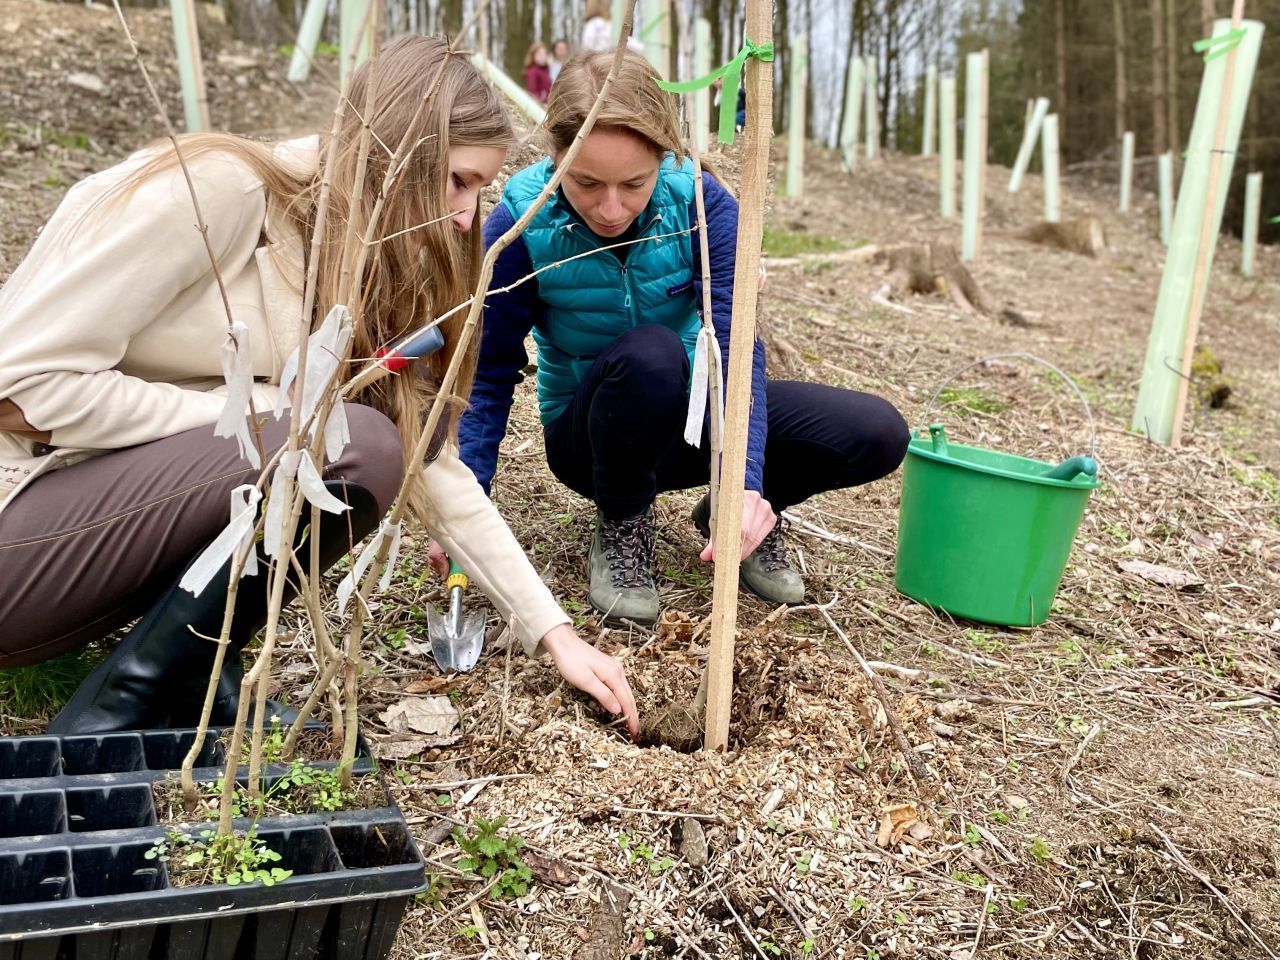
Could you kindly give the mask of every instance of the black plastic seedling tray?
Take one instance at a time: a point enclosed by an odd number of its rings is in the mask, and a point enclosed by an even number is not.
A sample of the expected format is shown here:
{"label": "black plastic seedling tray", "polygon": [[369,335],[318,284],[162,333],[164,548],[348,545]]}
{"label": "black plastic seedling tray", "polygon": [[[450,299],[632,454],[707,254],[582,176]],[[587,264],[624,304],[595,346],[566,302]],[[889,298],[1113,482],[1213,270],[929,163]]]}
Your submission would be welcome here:
{"label": "black plastic seedling tray", "polygon": [[[180,888],[170,886],[166,863],[144,856],[164,836],[166,827],[157,823],[152,783],[174,776],[194,739],[193,729],[115,733],[95,736],[0,738],[0,960],[380,960],[388,953],[409,900],[425,887],[423,859],[398,807],[388,798],[385,806],[371,809],[259,819],[256,832],[294,875],[274,885],[214,885]],[[222,777],[223,747],[211,730],[194,775],[199,782]],[[354,774],[373,773],[377,767],[362,743]]]}

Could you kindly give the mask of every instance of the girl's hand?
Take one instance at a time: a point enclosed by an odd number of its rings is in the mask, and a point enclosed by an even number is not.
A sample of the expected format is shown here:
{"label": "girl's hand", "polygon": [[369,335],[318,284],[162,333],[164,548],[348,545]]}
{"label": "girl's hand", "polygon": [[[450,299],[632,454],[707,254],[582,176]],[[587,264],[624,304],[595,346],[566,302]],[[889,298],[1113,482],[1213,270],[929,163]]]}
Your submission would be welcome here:
{"label": "girl's hand", "polygon": [[[741,559],[746,559],[769,533],[777,522],[777,518],[769,503],[757,491],[745,490],[743,496],[741,542]],[[710,562],[715,559],[716,546],[714,540],[705,547],[700,556],[703,561]]]}
{"label": "girl's hand", "polygon": [[442,580],[447,579],[449,574],[449,558],[435,539],[431,539],[429,543],[428,558],[429,564]]}
{"label": "girl's hand", "polygon": [[622,665],[617,659],[598,650],[579,636],[569,624],[561,624],[551,629],[541,640],[542,645],[551,656],[559,673],[571,685],[593,697],[605,710],[616,716],[620,714],[625,718],[628,731],[634,739],[639,733],[638,713],[633,695],[625,677]]}

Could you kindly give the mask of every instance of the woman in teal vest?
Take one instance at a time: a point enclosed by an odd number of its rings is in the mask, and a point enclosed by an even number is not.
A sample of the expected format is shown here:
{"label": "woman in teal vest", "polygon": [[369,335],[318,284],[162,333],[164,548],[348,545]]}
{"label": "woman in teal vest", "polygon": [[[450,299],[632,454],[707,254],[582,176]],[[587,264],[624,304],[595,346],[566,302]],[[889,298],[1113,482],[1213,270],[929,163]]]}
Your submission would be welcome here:
{"label": "woman in teal vest", "polygon": [[[694,349],[700,327],[701,280],[693,165],[683,152],[673,98],[658,89],[655,72],[643,57],[627,52],[609,97],[559,189],[497,262],[492,288],[504,288],[553,263],[533,280],[488,298],[471,408],[460,424],[461,456],[488,491],[517,381],[528,362],[523,340],[531,332],[538,349],[537,391],[549,466],[563,483],[597,504],[599,517],[590,552],[590,603],[608,619],[652,623],[658,617],[652,503],[658,492],[707,484],[709,465],[706,418],[699,447],[684,441]],[[751,409],[741,539],[742,583],[772,603],[800,603],[805,586],[787,559],[780,513],[819,492],[869,482],[896,470],[905,452],[909,429],[895,409],[881,398],[825,385],[766,380],[763,344],[754,345]],[[614,53],[582,53],[566,61],[549,97],[546,126],[551,156],[513,175],[484,227],[487,245],[506,231],[532,204],[580,129],[609,70]],[[708,177],[704,182],[714,326],[721,352],[728,357],[738,207],[730,192]],[[705,496],[693,511],[693,522],[708,536],[709,502]],[[701,558],[712,561],[715,547],[708,543]]]}

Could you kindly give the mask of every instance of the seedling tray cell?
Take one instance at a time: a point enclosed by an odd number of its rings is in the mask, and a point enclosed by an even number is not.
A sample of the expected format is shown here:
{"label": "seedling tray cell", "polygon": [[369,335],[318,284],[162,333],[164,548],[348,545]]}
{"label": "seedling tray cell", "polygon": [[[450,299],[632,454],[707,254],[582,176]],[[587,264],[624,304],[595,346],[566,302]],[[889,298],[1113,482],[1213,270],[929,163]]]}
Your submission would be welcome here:
{"label": "seedling tray cell", "polygon": [[[425,888],[423,860],[399,810],[391,800],[376,809],[262,818],[256,834],[282,858],[276,865],[293,872],[289,878],[269,887],[260,884],[175,886],[167,863],[145,855],[164,839],[166,828],[157,822],[153,788],[155,781],[174,778],[195,737],[194,730],[132,732],[88,737],[19,737],[0,740],[0,960],[380,960],[387,955],[410,898]],[[193,774],[199,783],[221,778],[223,751],[217,731],[210,731]],[[377,771],[364,743],[353,771],[356,777]],[[263,770],[267,783],[284,768]],[[212,829],[214,824],[196,824],[186,829]]]}

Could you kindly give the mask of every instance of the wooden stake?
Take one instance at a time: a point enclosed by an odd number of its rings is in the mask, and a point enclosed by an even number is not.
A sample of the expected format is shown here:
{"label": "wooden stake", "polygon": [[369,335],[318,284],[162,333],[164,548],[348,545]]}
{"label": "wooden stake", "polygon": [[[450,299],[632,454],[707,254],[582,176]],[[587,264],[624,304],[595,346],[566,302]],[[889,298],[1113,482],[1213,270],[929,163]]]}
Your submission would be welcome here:
{"label": "wooden stake", "polygon": [[808,61],[807,39],[803,34],[791,39],[790,86],[790,105],[788,115],[788,159],[786,173],[786,196],[799,198],[803,193],[806,116],[807,68]]}
{"label": "wooden stake", "polygon": [[[768,190],[769,148],[772,137],[773,66],[753,58],[748,60],[744,76],[748,99],[741,181],[730,353],[728,359],[727,395],[721,493],[715,516],[719,545],[716,556],[708,671],[708,693],[704,745],[709,749],[727,748],[733,685],[733,668],[740,560],[739,533],[741,527],[748,425],[764,205]],[[758,46],[773,42],[772,4],[769,0],[746,0],[746,35]]]}

